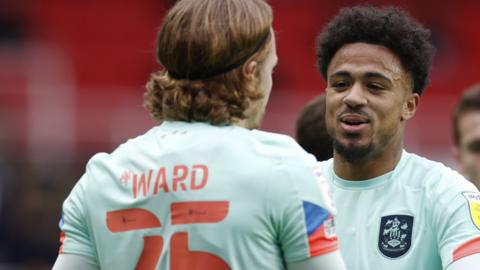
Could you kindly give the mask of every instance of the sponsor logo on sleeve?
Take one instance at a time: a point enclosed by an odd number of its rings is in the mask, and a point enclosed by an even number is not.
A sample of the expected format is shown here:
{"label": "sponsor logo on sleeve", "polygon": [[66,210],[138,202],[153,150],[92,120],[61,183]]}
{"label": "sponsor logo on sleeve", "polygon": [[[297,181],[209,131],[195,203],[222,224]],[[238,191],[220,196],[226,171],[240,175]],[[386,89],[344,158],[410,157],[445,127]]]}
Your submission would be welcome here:
{"label": "sponsor logo on sleeve", "polygon": [[397,258],[405,254],[409,250],[411,245],[412,233],[414,217],[407,215],[389,215],[381,218],[380,228],[379,230],[378,247],[381,253],[387,257],[392,258]]}
{"label": "sponsor logo on sleeve", "polygon": [[325,235],[327,239],[331,239],[337,237],[336,232],[335,222],[333,218],[333,216],[328,216],[330,217],[326,220],[325,220],[323,224],[324,226]]}
{"label": "sponsor logo on sleeve", "polygon": [[478,192],[464,192],[463,194],[466,199],[467,199],[469,207],[470,216],[473,222],[478,229],[480,229],[480,193]]}
{"label": "sponsor logo on sleeve", "polygon": [[311,257],[322,255],[327,253],[338,249],[336,232],[335,231],[335,225],[333,216],[325,209],[319,205],[307,201],[303,201],[303,206],[305,218],[305,222],[307,229],[308,241],[310,253]]}

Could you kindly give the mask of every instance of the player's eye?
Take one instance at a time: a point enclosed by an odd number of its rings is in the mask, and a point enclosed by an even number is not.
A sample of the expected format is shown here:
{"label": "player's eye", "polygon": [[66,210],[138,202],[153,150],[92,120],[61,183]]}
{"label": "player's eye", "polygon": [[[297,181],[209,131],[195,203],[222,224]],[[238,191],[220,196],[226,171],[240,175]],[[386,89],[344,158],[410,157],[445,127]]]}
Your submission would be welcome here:
{"label": "player's eye", "polygon": [[349,85],[347,81],[336,81],[332,83],[331,86],[333,88],[336,90],[342,90],[346,89]]}
{"label": "player's eye", "polygon": [[467,150],[471,153],[480,154],[480,139],[478,140],[476,140],[471,142],[467,144]]}
{"label": "player's eye", "polygon": [[378,83],[368,83],[367,85],[368,89],[375,91],[377,91],[384,90],[385,88],[382,84]]}

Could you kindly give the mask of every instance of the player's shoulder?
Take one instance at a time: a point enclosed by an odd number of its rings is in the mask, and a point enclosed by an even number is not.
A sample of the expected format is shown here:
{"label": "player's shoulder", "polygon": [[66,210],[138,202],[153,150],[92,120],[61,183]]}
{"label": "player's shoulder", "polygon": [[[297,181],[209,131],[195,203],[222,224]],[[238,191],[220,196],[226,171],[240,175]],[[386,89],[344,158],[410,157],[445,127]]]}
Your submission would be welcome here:
{"label": "player's shoulder", "polygon": [[256,143],[256,147],[263,153],[267,155],[281,159],[293,161],[296,160],[299,162],[306,162],[311,164],[315,164],[315,158],[311,155],[306,152],[293,138],[287,135],[268,132],[256,130],[251,131],[252,136]]}
{"label": "player's shoulder", "polygon": [[333,158],[329,158],[331,159],[321,161],[317,161],[315,166],[316,170],[319,170],[323,172],[321,173],[327,173],[329,168],[332,169],[333,169]]}
{"label": "player's shoulder", "polygon": [[278,191],[282,200],[293,194],[299,197],[306,203],[310,203],[318,205],[332,213],[337,213],[333,205],[330,193],[330,187],[322,171],[317,168],[325,162],[317,162],[314,156],[308,153],[291,137],[287,135],[272,133],[261,131],[253,131],[255,137],[264,149],[266,153],[274,158],[270,159],[277,161],[273,167],[278,169],[273,172],[279,177],[274,177],[272,181],[274,187],[270,191]]}
{"label": "player's shoulder", "polygon": [[156,151],[153,151],[157,146],[155,138],[155,134],[157,131],[158,127],[154,127],[145,133],[134,138],[129,139],[120,145],[110,153],[102,152],[95,154],[87,163],[86,170],[87,174],[99,174],[116,175],[121,170],[133,170],[132,166],[135,167],[135,164],[141,164],[142,159],[147,159],[152,155],[147,153],[153,153]]}
{"label": "player's shoulder", "polygon": [[428,192],[433,195],[442,196],[446,193],[458,194],[464,192],[473,191],[477,191],[474,185],[463,177],[460,173],[440,162],[431,160],[429,159],[415,154],[404,152],[407,159],[405,171],[407,172],[406,178],[410,179],[412,185],[420,185]]}
{"label": "player's shoulder", "polygon": [[156,148],[158,148],[157,135],[160,129],[160,126],[155,126],[143,134],[133,138],[128,139],[128,140],[121,144],[115,149],[113,151],[109,156],[113,159],[131,158],[133,154],[134,155],[149,153],[155,151]]}
{"label": "player's shoulder", "polygon": [[251,133],[253,138],[259,142],[266,146],[275,147],[282,149],[289,148],[293,149],[297,149],[299,147],[295,140],[291,137],[287,135],[283,134],[269,132],[265,131],[257,130],[252,130]]}
{"label": "player's shoulder", "polygon": [[333,180],[332,174],[333,176],[333,158],[330,158],[330,159],[322,161],[317,161],[314,166],[314,172],[317,178],[318,177],[323,176],[326,180],[327,181],[331,184],[332,178]]}

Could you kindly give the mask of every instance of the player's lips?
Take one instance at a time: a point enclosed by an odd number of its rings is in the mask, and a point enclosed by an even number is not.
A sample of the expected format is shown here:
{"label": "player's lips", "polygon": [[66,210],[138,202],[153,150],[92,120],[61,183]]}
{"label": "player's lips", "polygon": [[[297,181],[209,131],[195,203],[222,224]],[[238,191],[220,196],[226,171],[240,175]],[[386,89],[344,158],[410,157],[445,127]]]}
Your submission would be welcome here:
{"label": "player's lips", "polygon": [[347,133],[358,133],[366,129],[368,126],[370,122],[369,117],[365,115],[361,114],[356,114],[348,113],[340,116],[339,121],[340,119],[340,126],[343,131]]}

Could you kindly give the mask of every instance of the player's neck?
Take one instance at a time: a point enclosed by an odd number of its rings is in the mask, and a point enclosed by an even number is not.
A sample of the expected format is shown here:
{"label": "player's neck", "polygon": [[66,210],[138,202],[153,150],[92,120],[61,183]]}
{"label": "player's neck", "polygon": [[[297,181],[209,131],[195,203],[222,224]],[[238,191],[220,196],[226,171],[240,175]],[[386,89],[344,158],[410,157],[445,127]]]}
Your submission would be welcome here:
{"label": "player's neck", "polygon": [[400,160],[403,149],[403,142],[396,145],[392,145],[383,151],[382,152],[370,155],[365,158],[351,162],[346,160],[340,155],[338,153],[334,153],[334,170],[337,176],[346,180],[359,181],[371,179],[382,175],[394,170],[394,169]]}
{"label": "player's neck", "polygon": [[234,123],[234,125],[248,129],[250,129],[249,126],[249,124],[247,120],[245,119],[241,119],[243,120],[240,120]]}
{"label": "player's neck", "polygon": [[254,129],[258,129],[259,128],[259,124],[257,122],[250,118],[245,118],[247,119],[238,120],[238,121],[234,123],[234,125],[245,128],[250,130]]}

